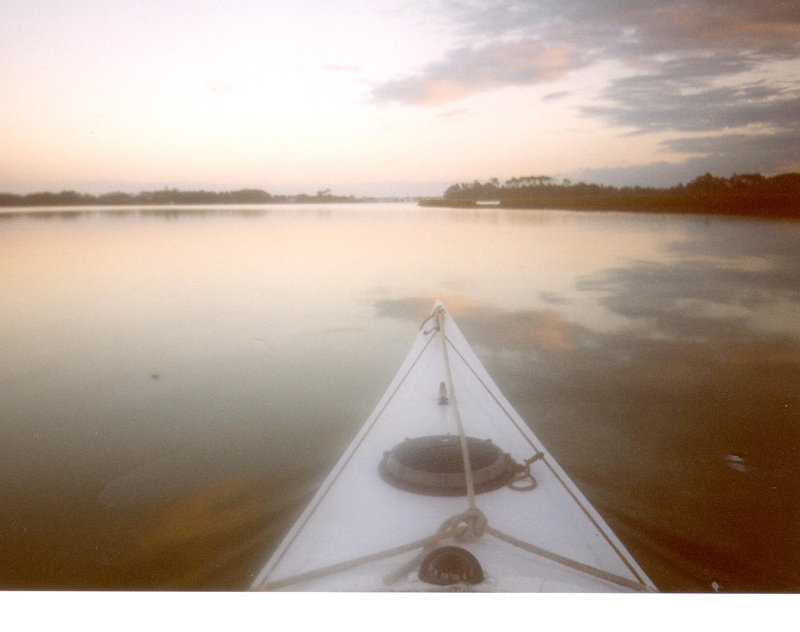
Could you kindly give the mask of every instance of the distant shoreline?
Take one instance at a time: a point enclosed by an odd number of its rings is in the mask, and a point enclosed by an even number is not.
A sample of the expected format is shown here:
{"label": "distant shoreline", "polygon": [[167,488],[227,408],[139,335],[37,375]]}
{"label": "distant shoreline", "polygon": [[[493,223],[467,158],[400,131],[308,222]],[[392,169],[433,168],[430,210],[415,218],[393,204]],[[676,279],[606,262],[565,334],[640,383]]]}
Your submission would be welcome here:
{"label": "distant shoreline", "polygon": [[136,194],[117,192],[95,195],[69,191],[22,194],[0,193],[0,208],[36,209],[55,208],[67,209],[82,207],[154,208],[165,209],[189,206],[332,204],[350,203],[415,202],[422,207],[459,208],[491,208],[545,210],[566,210],[685,214],[800,219],[800,173],[786,173],[768,177],[757,174],[734,175],[729,178],[719,178],[707,173],[686,184],[669,188],[615,187],[564,180],[559,183],[547,176],[531,176],[511,179],[502,184],[495,178],[481,184],[477,181],[452,185],[439,198],[402,197],[383,198],[334,195],[328,188],[314,194],[274,195],[260,189],[245,189],[221,192],[169,189],[140,192]]}
{"label": "distant shoreline", "polygon": [[687,184],[665,189],[634,187],[621,188],[565,181],[557,183],[546,175],[512,179],[501,185],[495,178],[483,184],[479,182],[457,184],[449,187],[441,198],[423,198],[418,204],[423,207],[476,208],[492,203],[498,208],[515,209],[605,211],[651,213],[667,213],[784,218],[800,219],[800,173],[787,173],[770,177],[754,174],[735,175],[730,178],[719,178],[706,174]]}
{"label": "distant shoreline", "polygon": [[294,195],[273,195],[259,189],[249,189],[222,192],[196,191],[183,191],[175,189],[166,189],[155,191],[145,191],[135,194],[116,192],[97,195],[79,193],[74,191],[48,192],[39,192],[27,194],[0,193],[0,208],[16,207],[25,208],[123,206],[127,207],[197,205],[215,205],[300,204],[317,203],[321,204],[389,202],[396,201],[417,202],[419,198],[390,198],[345,196],[334,195],[328,190],[320,191],[313,195],[303,193]]}

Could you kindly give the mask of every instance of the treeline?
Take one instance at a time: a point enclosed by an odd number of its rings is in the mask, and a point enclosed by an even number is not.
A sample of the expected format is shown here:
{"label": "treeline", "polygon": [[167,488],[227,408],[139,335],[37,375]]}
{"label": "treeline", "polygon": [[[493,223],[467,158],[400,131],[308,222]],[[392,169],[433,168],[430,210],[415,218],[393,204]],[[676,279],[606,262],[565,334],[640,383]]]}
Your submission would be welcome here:
{"label": "treeline", "polygon": [[305,194],[289,195],[272,195],[262,190],[254,189],[246,189],[224,192],[216,192],[200,190],[190,191],[183,191],[176,189],[164,189],[155,191],[145,191],[135,194],[116,192],[97,195],[84,194],[73,191],[49,192],[41,192],[22,195],[7,193],[0,193],[0,206],[36,207],[41,206],[119,206],[133,205],[250,204],[277,203],[312,203],[349,202],[362,201],[351,196],[334,196],[329,189],[319,191],[314,195]]}
{"label": "treeline", "polygon": [[669,188],[617,187],[564,180],[559,182],[548,176],[533,176],[513,178],[501,184],[495,177],[485,182],[461,183],[450,186],[441,198],[421,200],[420,205],[461,207],[476,206],[480,202],[494,201],[507,208],[563,209],[674,212],[759,216],[794,217],[800,218],[800,173],[787,173],[769,177],[758,174],[735,174],[729,178],[715,177],[707,173],[690,182]]}

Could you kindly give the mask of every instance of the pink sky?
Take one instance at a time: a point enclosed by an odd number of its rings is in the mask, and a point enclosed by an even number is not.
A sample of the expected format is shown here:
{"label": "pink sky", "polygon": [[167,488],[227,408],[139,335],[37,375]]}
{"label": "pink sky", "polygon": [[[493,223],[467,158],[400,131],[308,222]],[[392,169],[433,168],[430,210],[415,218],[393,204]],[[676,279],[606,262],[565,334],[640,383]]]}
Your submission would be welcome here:
{"label": "pink sky", "polygon": [[613,184],[672,185],[708,171],[717,175],[800,170],[800,12],[795,3],[694,0],[673,3],[576,1],[570,2],[492,0],[458,3],[393,0],[385,2],[301,1],[289,3],[231,1],[138,2],[14,0],[4,3],[0,32],[0,77],[5,89],[0,105],[0,192],[74,189],[87,192],[128,191],[167,187],[225,190],[252,186],[274,193],[313,192],[327,187],[340,194],[432,195],[457,182],[538,174]]}

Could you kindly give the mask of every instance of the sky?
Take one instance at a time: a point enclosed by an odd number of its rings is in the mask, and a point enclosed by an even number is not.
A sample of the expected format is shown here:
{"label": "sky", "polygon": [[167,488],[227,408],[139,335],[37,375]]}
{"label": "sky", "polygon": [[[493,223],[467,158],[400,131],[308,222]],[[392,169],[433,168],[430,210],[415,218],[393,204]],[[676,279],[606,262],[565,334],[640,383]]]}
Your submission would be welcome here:
{"label": "sky", "polygon": [[68,190],[96,193],[167,188],[221,190],[256,188],[279,194],[330,190],[341,195],[440,195],[451,183],[539,175],[612,185],[673,186],[707,172],[726,178],[735,173],[800,171],[800,4],[795,0],[358,0],[222,0],[0,0],[0,191],[19,193]]}

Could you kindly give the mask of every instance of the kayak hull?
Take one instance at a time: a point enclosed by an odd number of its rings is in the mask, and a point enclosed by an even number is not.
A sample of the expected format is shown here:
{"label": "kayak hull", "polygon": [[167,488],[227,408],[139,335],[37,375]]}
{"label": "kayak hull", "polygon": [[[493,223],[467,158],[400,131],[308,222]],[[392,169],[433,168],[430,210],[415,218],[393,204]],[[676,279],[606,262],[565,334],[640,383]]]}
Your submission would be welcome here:
{"label": "kayak hull", "polygon": [[[588,592],[656,590],[649,578],[499,390],[442,304],[437,302],[384,396],[252,585],[257,590],[332,591],[413,591],[468,590],[482,592]],[[391,483],[380,471],[387,452],[411,438],[451,436],[466,447],[460,475],[465,478],[466,493],[451,495],[418,493]],[[420,568],[426,553],[453,545],[479,562],[482,581],[471,584],[458,578],[438,586],[420,578]],[[514,481],[483,491],[474,482],[467,436],[493,442],[518,468]],[[453,558],[456,566],[464,561]]]}

